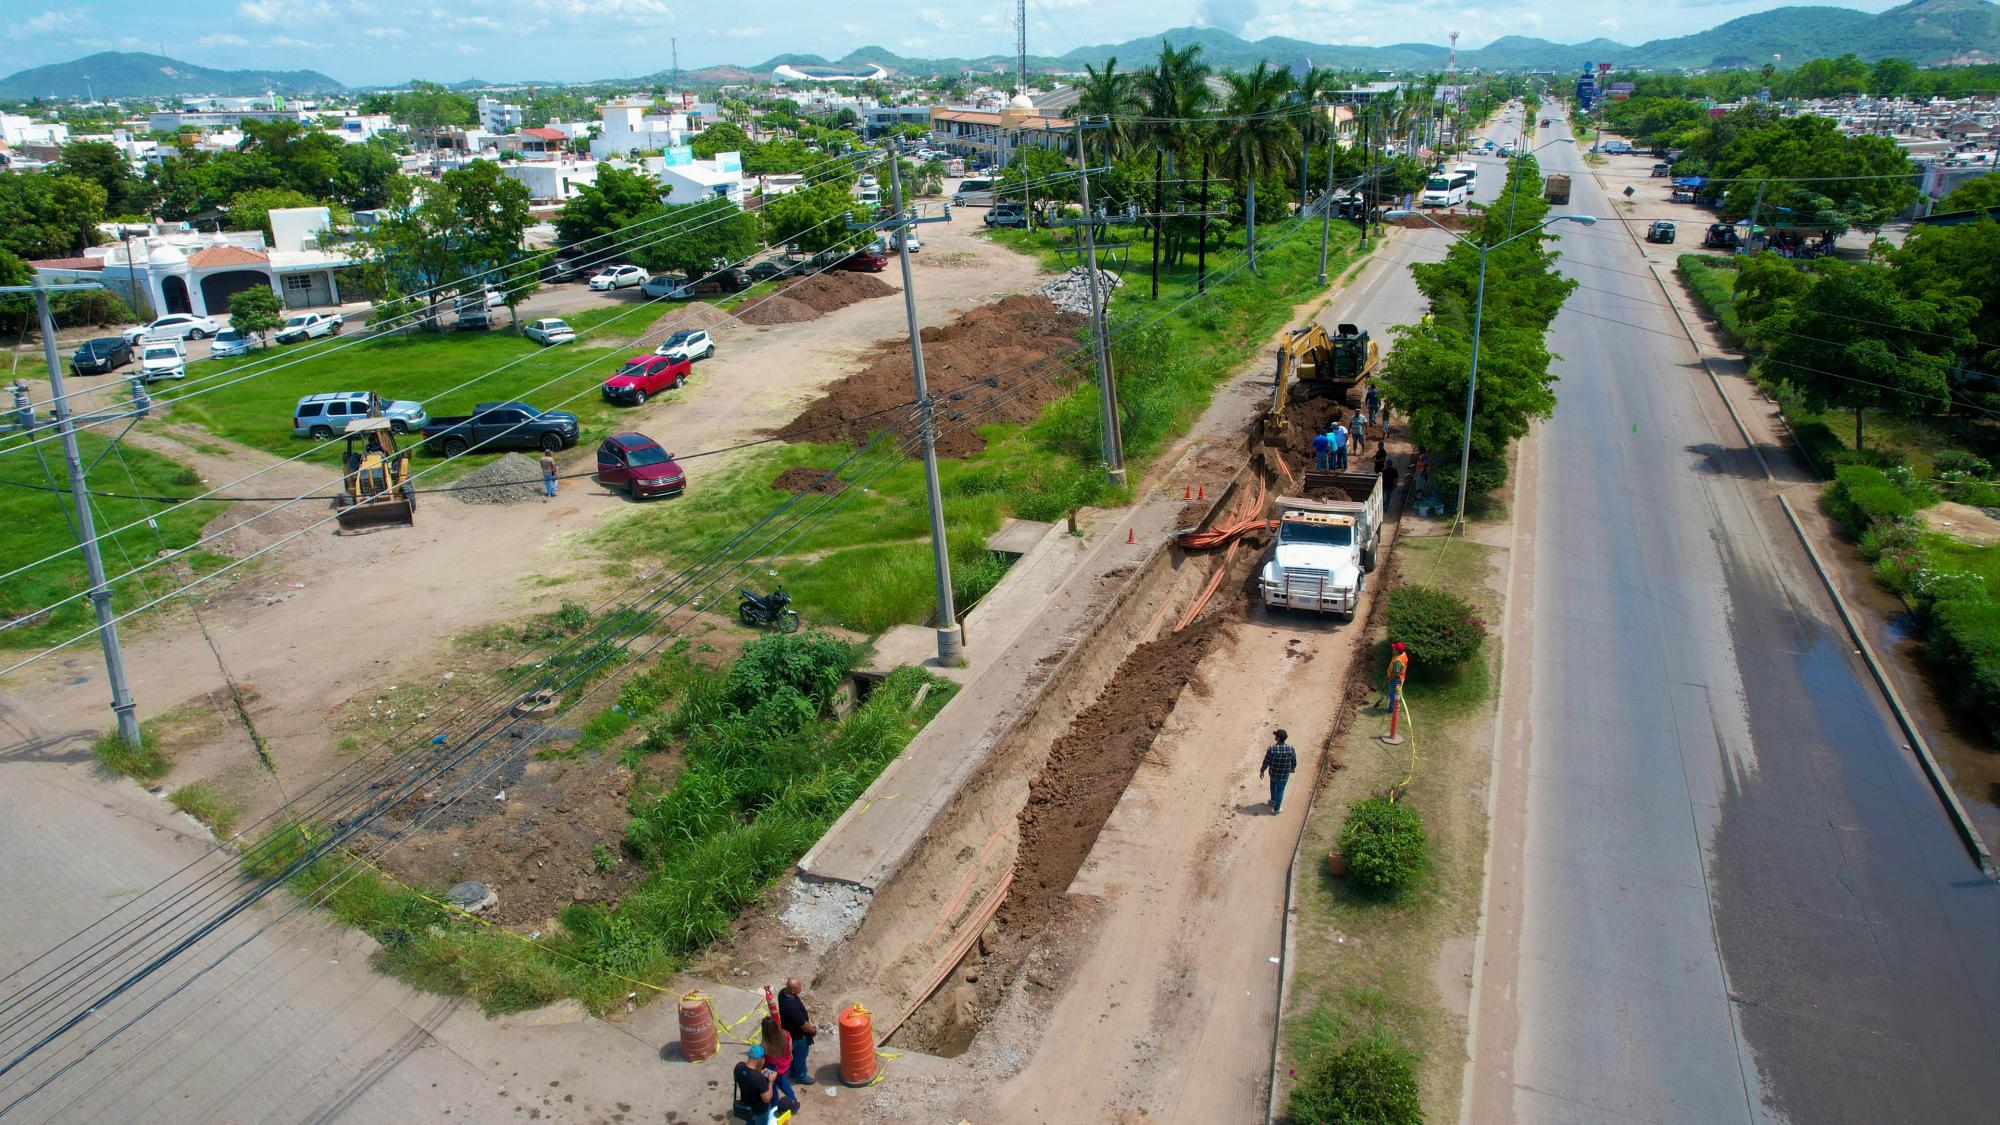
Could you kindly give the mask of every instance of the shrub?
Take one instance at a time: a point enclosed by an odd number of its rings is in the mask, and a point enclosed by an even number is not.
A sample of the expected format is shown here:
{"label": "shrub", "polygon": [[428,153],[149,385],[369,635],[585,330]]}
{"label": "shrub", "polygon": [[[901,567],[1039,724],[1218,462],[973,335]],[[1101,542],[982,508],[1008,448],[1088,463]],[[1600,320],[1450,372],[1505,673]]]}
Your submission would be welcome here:
{"label": "shrub", "polygon": [[726,696],[731,706],[746,712],[788,690],[809,699],[814,714],[825,711],[844,676],[860,656],[860,648],[821,632],[813,631],[796,634],[767,634],[749,642],[726,676]]}
{"label": "shrub", "polygon": [[1834,482],[1825,488],[1824,501],[1829,512],[1848,526],[1850,532],[1857,536],[1871,524],[1899,522],[1913,515],[1918,505],[1883,469],[1859,465],[1843,465],[1836,472]]}
{"label": "shrub", "polygon": [[174,806],[209,827],[218,838],[225,838],[231,835],[239,809],[206,782],[193,782],[170,793],[169,800]]}
{"label": "shrub", "polygon": [[2000,602],[1982,598],[1941,601],[1932,606],[1927,657],[1935,665],[1947,687],[1947,699],[1964,714],[1975,717],[1990,738],[2000,717]]}
{"label": "shrub", "polygon": [[99,739],[92,747],[92,753],[100,767],[111,774],[129,777],[143,784],[154,782],[166,775],[171,765],[151,742],[143,740],[136,747],[114,732]]}
{"label": "shrub", "polygon": [[1405,585],[1391,592],[1387,607],[1387,621],[1390,638],[1406,645],[1415,674],[1419,676],[1448,669],[1473,658],[1485,637],[1484,623],[1466,602],[1450,591],[1422,585]]}
{"label": "shrub", "polygon": [[1393,1042],[1379,1030],[1345,1045],[1339,1052],[1307,1060],[1287,1100],[1286,1115],[1299,1125],[1420,1125],[1423,1117],[1411,1053]]}
{"label": "shrub", "polygon": [[1946,602],[1977,601],[1988,599],[1988,592],[1985,579],[1976,572],[1920,564],[1908,577],[1905,592],[1919,615],[1929,618],[1938,604]]}
{"label": "shrub", "polygon": [[1367,889],[1393,893],[1414,884],[1427,868],[1427,843],[1420,816],[1407,805],[1377,797],[1352,804],[1338,844],[1347,862],[1351,878]]}
{"label": "shrub", "polygon": [[1994,470],[1990,462],[1970,452],[1959,450],[1949,450],[1938,453],[1933,460],[1934,469],[1941,477],[1956,473],[1968,478],[1993,478]]}

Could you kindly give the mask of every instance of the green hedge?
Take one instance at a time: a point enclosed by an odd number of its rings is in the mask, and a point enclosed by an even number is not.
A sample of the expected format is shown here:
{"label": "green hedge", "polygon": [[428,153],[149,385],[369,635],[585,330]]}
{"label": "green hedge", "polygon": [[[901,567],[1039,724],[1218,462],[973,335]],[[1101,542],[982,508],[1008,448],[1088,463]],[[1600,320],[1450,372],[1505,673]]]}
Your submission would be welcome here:
{"label": "green hedge", "polygon": [[1824,495],[1828,511],[1843,522],[1857,536],[1870,525],[1899,522],[1913,516],[1918,506],[1917,501],[1883,470],[1864,465],[1843,465],[1836,470],[1834,481],[1825,488]]}
{"label": "green hedge", "polygon": [[1951,689],[1948,701],[1969,716],[1977,716],[1990,736],[1996,719],[2000,717],[2000,602],[1982,596],[1939,601],[1930,609],[1926,657]]}

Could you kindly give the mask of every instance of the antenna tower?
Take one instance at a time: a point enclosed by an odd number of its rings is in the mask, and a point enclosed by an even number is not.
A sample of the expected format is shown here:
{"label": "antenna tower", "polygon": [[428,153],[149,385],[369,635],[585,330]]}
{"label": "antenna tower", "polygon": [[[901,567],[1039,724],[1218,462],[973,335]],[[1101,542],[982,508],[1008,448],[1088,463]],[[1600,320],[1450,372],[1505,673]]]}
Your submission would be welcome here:
{"label": "antenna tower", "polygon": [[1455,71],[1456,44],[1460,36],[1460,31],[1452,30],[1447,33],[1451,45],[1448,57],[1447,72]]}
{"label": "antenna tower", "polygon": [[1027,0],[1017,0],[1016,23],[1017,93],[1028,94],[1027,67]]}
{"label": "antenna tower", "polygon": [[673,93],[677,98],[681,92],[681,80],[680,69],[678,64],[677,37],[670,38]]}

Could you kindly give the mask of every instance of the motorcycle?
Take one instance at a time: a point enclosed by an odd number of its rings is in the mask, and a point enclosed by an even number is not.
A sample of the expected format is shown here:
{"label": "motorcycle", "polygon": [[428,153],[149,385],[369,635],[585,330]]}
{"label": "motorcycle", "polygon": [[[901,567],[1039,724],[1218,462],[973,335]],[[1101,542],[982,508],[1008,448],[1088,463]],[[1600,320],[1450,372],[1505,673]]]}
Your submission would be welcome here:
{"label": "motorcycle", "polygon": [[791,599],[780,587],[768,595],[760,596],[746,589],[741,589],[738,610],[739,620],[746,626],[776,626],[781,633],[794,633],[800,628],[800,618],[797,612],[789,608]]}

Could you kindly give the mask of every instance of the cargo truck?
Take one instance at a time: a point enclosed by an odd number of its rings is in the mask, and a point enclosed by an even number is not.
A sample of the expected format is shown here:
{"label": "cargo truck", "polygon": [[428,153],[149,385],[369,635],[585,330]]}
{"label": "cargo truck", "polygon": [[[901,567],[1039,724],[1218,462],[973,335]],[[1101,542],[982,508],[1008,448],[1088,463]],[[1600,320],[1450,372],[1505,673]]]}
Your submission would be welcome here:
{"label": "cargo truck", "polygon": [[1555,174],[1545,177],[1545,200],[1552,204],[1566,204],[1570,201],[1571,191],[1571,180],[1569,176],[1561,174]]}
{"label": "cargo truck", "polygon": [[1259,589],[1266,606],[1355,615],[1364,574],[1374,566],[1383,514],[1381,478],[1373,473],[1307,472],[1307,491],[1326,495],[1336,488],[1351,498],[1343,500],[1282,497],[1277,500],[1279,519],[1277,535],[1260,573]]}

